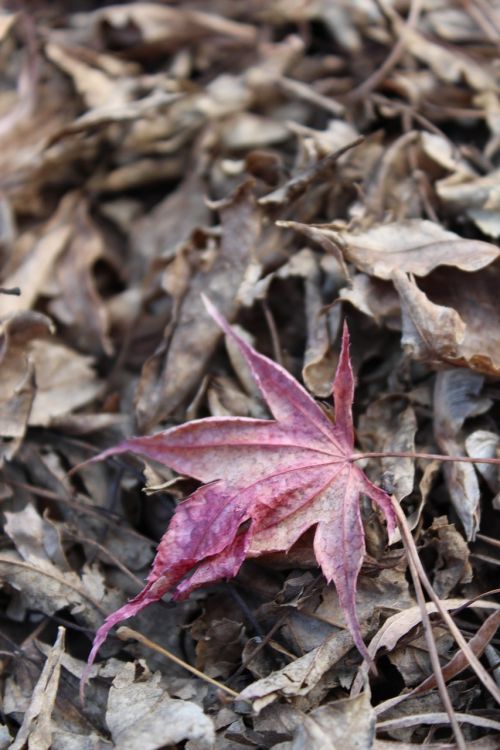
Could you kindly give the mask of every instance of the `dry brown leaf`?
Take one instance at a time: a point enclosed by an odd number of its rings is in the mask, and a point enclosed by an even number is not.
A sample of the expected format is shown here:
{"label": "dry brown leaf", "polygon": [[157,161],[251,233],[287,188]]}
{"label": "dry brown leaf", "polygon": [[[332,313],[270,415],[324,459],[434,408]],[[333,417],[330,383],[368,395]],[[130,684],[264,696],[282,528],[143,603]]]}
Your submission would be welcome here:
{"label": "dry brown leaf", "polygon": [[232,21],[217,15],[201,11],[179,9],[163,6],[150,2],[136,2],[132,5],[120,4],[110,6],[88,13],[79,13],[71,16],[72,26],[89,40],[99,33],[100,28],[107,26],[119,35],[121,30],[131,27],[137,31],[138,37],[132,37],[132,46],[144,50],[149,45],[158,45],[163,52],[172,52],[182,47],[187,43],[193,43],[207,37],[227,36],[239,45],[254,45],[256,34],[254,27]]}
{"label": "dry brown leaf", "polygon": [[500,178],[500,170],[495,170],[486,175],[478,177],[460,173],[439,181],[436,185],[436,191],[440,198],[455,214],[460,215],[463,211],[471,218],[485,235],[496,237],[500,236],[500,192],[499,188]]}
{"label": "dry brown leaf", "polygon": [[70,219],[77,198],[74,194],[70,194],[62,200],[58,210],[47,224],[40,229],[39,233],[29,233],[19,238],[18,247],[19,253],[15,247],[9,264],[12,269],[3,280],[3,285],[7,287],[19,287],[22,294],[18,297],[0,295],[0,317],[17,312],[31,309],[44,289],[54,271],[54,264],[65,249],[70,238],[72,230]]}
{"label": "dry brown leaf", "polygon": [[[402,399],[387,397],[378,400],[370,405],[360,421],[358,431],[358,438],[366,451],[408,452],[415,452],[415,435],[417,428],[417,422],[415,412],[411,405],[405,405]],[[381,460],[382,469],[389,474],[392,493],[400,501],[411,493],[414,485],[415,463],[411,458],[398,458],[388,457]]]}
{"label": "dry brown leaf", "polygon": [[0,98],[0,137],[1,155],[0,159],[2,191],[8,196],[17,211],[40,215],[46,213],[48,196],[42,194],[43,189],[54,185],[59,180],[68,179],[70,173],[69,162],[75,158],[75,144],[68,144],[64,147],[50,148],[50,143],[72,119],[77,110],[77,102],[69,95],[67,83],[56,76],[49,83],[38,73],[43,66],[42,59],[31,49],[25,51],[25,59],[19,71],[15,105],[9,97],[6,102]]}
{"label": "dry brown leaf", "polygon": [[500,316],[497,312],[496,297],[500,266],[496,263],[473,274],[466,274],[454,269],[434,271],[429,278],[420,282],[422,290],[402,272],[394,272],[393,281],[401,299],[403,336],[402,345],[412,357],[432,363],[447,363],[469,368],[487,375],[497,375],[500,371],[500,360],[497,333],[500,329]]}
{"label": "dry brown leaf", "polygon": [[200,618],[194,623],[190,633],[196,642],[196,667],[209,676],[217,678],[228,678],[238,666],[246,639],[242,623],[226,618],[220,619],[212,619],[208,625]]}
{"label": "dry brown leaf", "polygon": [[[461,432],[463,424],[467,418],[481,414],[488,410],[492,403],[489,399],[479,396],[484,380],[480,375],[464,370],[449,370],[439,373],[436,377],[434,396],[434,432],[437,444],[442,452],[449,455],[464,455],[464,438]],[[451,500],[463,525],[468,539],[473,539],[478,529],[481,512],[479,483],[473,465],[459,462],[445,463],[443,468]]]}
{"label": "dry brown leaf", "polygon": [[50,335],[52,331],[52,322],[46,317],[34,311],[10,315],[0,323],[0,380],[1,384],[0,397],[0,430],[2,437],[11,440],[2,446],[2,455],[12,459],[21,444],[32,412],[33,401],[36,394],[35,366],[31,350],[33,340]]}
{"label": "dry brown leaf", "polygon": [[34,690],[30,705],[25,713],[22,725],[19,730],[14,741],[10,746],[11,750],[48,750],[52,748],[53,728],[51,716],[56,698],[59,682],[61,667],[61,658],[64,651],[65,641],[65,629],[60,627],[53,647],[48,655],[44,666]]}
{"label": "dry brown leaf", "polygon": [[5,550],[0,557],[0,577],[3,583],[8,583],[16,592],[15,609],[21,614],[25,608],[37,610],[49,615],[67,607],[80,619],[90,627],[96,627],[106,610],[115,606],[119,598],[116,592],[110,592],[106,588],[102,574],[94,567],[86,566],[82,571],[81,576],[69,569],[65,570],[52,562],[45,548],[44,529],[30,505],[23,510],[13,514],[6,512],[7,522],[5,530],[13,542],[17,551]]}
{"label": "dry brown leaf", "polygon": [[151,674],[144,664],[139,663],[138,670],[132,662],[123,665],[114,679],[109,693],[106,714],[106,723],[111,733],[116,750],[155,750],[166,745],[172,745],[187,739],[196,740],[199,749],[213,747],[214,731],[212,720],[194,702],[170,698],[160,673]]}
{"label": "dry brown leaf", "polygon": [[92,353],[104,352],[111,356],[113,349],[109,334],[109,314],[96,288],[96,280],[93,270],[97,261],[110,260],[110,253],[106,253],[105,241],[91,217],[87,203],[82,198],[75,206],[71,217],[72,235],[64,252],[60,258],[54,280],[58,288],[56,295],[49,306],[50,312],[67,330],[78,349]]}
{"label": "dry brown leaf", "polygon": [[[412,688],[420,683],[432,673],[432,666],[425,635],[409,638],[407,643],[403,643],[392,651],[388,657],[391,663],[398,671],[402,678],[406,688]],[[440,660],[446,660],[453,645],[453,640],[449,633],[443,628],[434,627],[433,634]]]}
{"label": "dry brown leaf", "polygon": [[346,259],[363,272],[381,279],[391,280],[396,272],[413,274],[417,276],[426,276],[439,266],[450,266],[466,271],[476,271],[489,265],[500,256],[500,251],[492,244],[480,241],[464,239],[440,225],[428,220],[410,219],[410,220],[379,225],[363,233],[356,233],[345,230],[339,230],[318,226],[318,231],[341,247]]}
{"label": "dry brown leaf", "polygon": [[321,281],[319,269],[305,280],[305,308],[307,339],[302,372],[303,381],[310,392],[319,398],[327,398],[331,395],[334,375],[338,361],[338,353],[334,351],[332,344],[340,334],[341,316],[341,310],[338,305],[328,310],[323,308],[323,303],[321,293]]}
{"label": "dry brown leaf", "polygon": [[441,598],[447,598],[459,583],[470,583],[473,577],[472,570],[469,560],[469,548],[463,537],[453,524],[448,524],[445,516],[434,520],[429,532],[434,532],[435,539],[430,543],[435,549],[437,554],[436,571],[432,581],[435,592]]}
{"label": "dry brown leaf", "polygon": [[[423,132],[420,138],[422,149],[426,155],[442,167],[453,173],[453,181],[459,180],[475,182],[477,174],[467,161],[463,158],[459,150],[449,139],[440,134]],[[440,192],[440,185],[445,181],[440,181],[436,186],[438,194],[443,197]]]}
{"label": "dry brown leaf", "polygon": [[[500,444],[500,436],[488,430],[476,430],[467,436],[465,443],[467,454],[470,456],[490,458],[496,458],[498,454],[498,448]],[[499,500],[498,494],[500,489],[499,482],[499,470],[497,466],[489,464],[483,464],[477,463],[476,468],[486,481],[492,491],[495,495],[493,502],[493,507],[498,508]]]}
{"label": "dry brown leaf", "polygon": [[339,295],[340,299],[348,302],[361,312],[374,319],[378,325],[384,324],[391,329],[399,328],[401,315],[399,297],[392,284],[375,278],[363,273],[357,273],[349,282],[349,286],[345,286],[340,289]]}
{"label": "dry brown leaf", "polygon": [[[368,646],[368,650],[372,658],[382,647],[392,652],[400,639],[407,634],[410,630],[421,622],[422,614],[419,606],[413,606],[388,618]],[[363,674],[367,673],[367,666],[364,662],[352,686],[351,694],[356,695],[360,692],[363,682]],[[450,611],[470,602],[466,599],[450,599],[441,601],[441,606]],[[499,609],[500,605],[495,602],[479,600],[470,603],[471,607],[476,607],[480,609]],[[437,611],[436,605],[430,601],[426,606],[427,612],[431,614]]]}
{"label": "dry brown leaf", "polygon": [[59,418],[81,407],[97,398],[102,391],[102,383],[98,381],[92,365],[94,359],[79,354],[69,347],[50,341],[35,340],[31,345],[31,354],[34,364],[37,389],[29,420],[29,425],[44,426],[49,425],[53,419]]}
{"label": "dry brown leaf", "polygon": [[346,747],[356,750],[372,750],[375,733],[375,715],[371,705],[369,692],[365,690],[362,694],[353,698],[349,698],[324,705],[312,711],[303,717],[303,721],[296,730],[291,746],[291,750],[341,750]]}
{"label": "dry brown leaf", "polygon": [[497,87],[494,72],[485,65],[481,65],[470,56],[435,43],[427,39],[421,34],[415,30],[406,28],[403,32],[405,36],[405,43],[408,50],[420,61],[425,65],[429,66],[438,78],[446,82],[459,82],[463,77],[471,87],[479,92],[486,91],[495,91]]}
{"label": "dry brown leaf", "polygon": [[252,683],[240,693],[240,698],[251,702],[253,709],[257,713],[280,696],[289,697],[287,696],[305,695],[315,688],[325,673],[343,657],[347,654],[352,645],[352,641],[345,630],[333,634],[320,646],[306,654],[296,659],[282,669]]}
{"label": "dry brown leaf", "polygon": [[195,387],[220,336],[219,330],[206,311],[200,295],[203,290],[216,304],[228,319],[234,318],[238,305],[238,291],[250,269],[257,265],[256,254],[256,244],[260,236],[261,220],[260,212],[256,205],[251,182],[247,182],[239,187],[232,197],[215,205],[221,216],[222,236],[220,248],[207,248],[207,258],[200,257],[198,270],[194,273],[187,291],[181,302],[172,336],[144,366],[138,392],[136,409],[139,421],[143,427],[154,424],[169,414],[182,403]]}
{"label": "dry brown leaf", "polygon": [[[177,190],[169,195],[155,207],[153,211],[132,226],[132,240],[135,251],[141,256],[147,259],[153,259],[159,256],[169,259],[173,256],[180,245],[187,241],[193,231],[198,227],[203,227],[209,223],[211,214],[205,199],[205,188],[202,180],[197,171],[191,171],[186,176]],[[170,278],[167,278],[165,288],[170,293]],[[175,269],[170,274],[167,268],[166,277],[175,276]]]}

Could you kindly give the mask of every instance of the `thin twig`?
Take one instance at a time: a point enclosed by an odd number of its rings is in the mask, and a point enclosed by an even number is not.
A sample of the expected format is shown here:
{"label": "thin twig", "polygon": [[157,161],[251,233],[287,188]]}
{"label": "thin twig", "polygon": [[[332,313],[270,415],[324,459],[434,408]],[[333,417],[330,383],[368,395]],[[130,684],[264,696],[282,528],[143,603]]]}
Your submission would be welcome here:
{"label": "thin twig", "polygon": [[[243,659],[241,665],[231,676],[230,680],[234,680],[238,676],[245,670],[247,666],[264,648],[269,642],[276,631],[285,624],[290,614],[290,610],[288,607],[285,612],[273,625],[254,650]],[[314,591],[322,576],[318,575],[308,584],[304,590],[301,598],[303,600],[309,597]]]}
{"label": "thin twig", "polygon": [[281,347],[278,330],[271,310],[266,300],[262,300],[262,307],[268,328],[270,334],[273,350],[274,358],[278,364],[283,365],[283,360]]}
{"label": "thin twig", "polygon": [[243,659],[241,664],[235,672],[231,675],[230,680],[232,681],[244,671],[249,663],[262,651],[269,642],[276,631],[285,624],[289,616],[289,612],[287,611],[278,619],[256,647],[254,650]]}
{"label": "thin twig", "polygon": [[463,651],[467,658],[469,665],[475,672],[479,679],[500,705],[500,689],[485,669],[468,644],[448,612],[442,605],[441,601],[434,591],[420,560],[416,546],[408,526],[405,515],[397,502],[391,497],[393,507],[403,536],[404,533],[407,544],[408,555],[412,557],[414,563],[420,580],[455,640],[457,644]]}
{"label": "thin twig", "polygon": [[408,563],[422,617],[422,623],[432,665],[439,693],[460,750],[467,750],[465,739],[462,733],[448,692],[443,674],[428,612],[417,568],[414,559],[413,551],[408,541],[409,536],[413,540],[405,517],[396,501],[392,499],[393,506],[397,505],[400,512],[398,516],[398,524],[407,555]]}
{"label": "thin twig", "polygon": [[181,659],[171,652],[143,635],[137,631],[125,626],[121,626],[117,631],[116,636],[122,640],[127,640],[132,639],[153,650],[161,654],[171,661],[203,680],[211,684],[230,695],[233,698],[238,697],[239,694],[213,678],[210,677]]}
{"label": "thin twig", "polygon": [[126,576],[142,589],[144,585],[144,581],[137,576],[111,552],[104,546],[97,541],[91,538],[76,532],[66,529],[64,533],[69,536],[77,540],[81,543],[93,546],[96,550],[100,551],[102,555],[106,557],[118,567]]}
{"label": "thin twig", "polygon": [[414,28],[417,24],[421,8],[421,0],[412,0],[410,10],[406,21],[400,31],[399,35],[395,44],[388,56],[379,68],[357,87],[349,93],[349,101],[358,101],[364,98],[383,81],[399,61],[404,53],[406,45],[406,30]]}

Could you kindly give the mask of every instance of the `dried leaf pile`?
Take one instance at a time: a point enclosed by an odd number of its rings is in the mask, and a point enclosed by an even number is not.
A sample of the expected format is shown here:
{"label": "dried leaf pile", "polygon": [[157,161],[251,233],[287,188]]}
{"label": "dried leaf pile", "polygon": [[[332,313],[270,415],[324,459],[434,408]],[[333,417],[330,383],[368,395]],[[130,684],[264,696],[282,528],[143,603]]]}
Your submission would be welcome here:
{"label": "dried leaf pile", "polygon": [[[356,610],[377,674],[362,666],[334,587],[320,575],[307,532],[289,550],[245,562],[236,579],[199,589],[187,601],[157,603],[107,640],[91,673],[84,706],[78,701],[78,686],[95,632],[107,617],[142,589],[158,543],[179,502],[199,486],[153,461],[122,456],[68,471],[131,435],[145,435],[207,416],[266,419],[270,416],[235,339],[224,339],[200,297],[204,292],[244,339],[303,382],[329,420],[344,318],[349,322],[357,387],[353,413],[357,444],[363,452],[426,452],[495,458],[499,452],[500,303],[500,104],[499,71],[500,5],[496,0],[383,0],[273,0],[104,3],[90,0],[12,2],[0,10],[0,244],[3,290],[21,289],[21,295],[0,293],[0,413],[2,481],[0,748],[149,749],[167,747],[277,750],[459,748],[437,689],[422,616],[428,613],[450,699],[468,748],[497,748],[500,708],[468,663],[433,601],[421,608],[400,540],[388,547],[384,521],[366,497],[361,506],[367,547],[358,583]],[[360,465],[372,481],[401,502],[427,575],[437,595],[490,677],[500,685],[499,597],[500,487],[497,466],[387,457]]]}

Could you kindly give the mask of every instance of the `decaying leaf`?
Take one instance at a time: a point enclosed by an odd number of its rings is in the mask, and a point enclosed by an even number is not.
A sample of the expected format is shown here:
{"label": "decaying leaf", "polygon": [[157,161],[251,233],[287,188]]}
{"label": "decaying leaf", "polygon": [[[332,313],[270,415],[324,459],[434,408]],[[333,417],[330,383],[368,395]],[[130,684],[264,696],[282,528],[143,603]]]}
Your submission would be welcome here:
{"label": "decaying leaf", "polygon": [[238,305],[237,293],[250,266],[257,263],[255,252],[257,239],[260,235],[261,218],[253,196],[251,182],[241,186],[232,197],[218,204],[223,230],[220,248],[209,254],[205,261],[201,260],[200,267],[182,298],[173,335],[144,366],[136,406],[140,424],[147,426],[172,412],[191,391],[219,339],[217,329],[207,314],[201,301],[200,293],[205,292],[214,296],[229,319],[233,318]]}
{"label": "decaying leaf", "polygon": [[175,699],[170,697],[159,673],[151,674],[144,665],[125,664],[114,679],[109,694],[106,713],[106,723],[112,735],[114,746],[118,750],[154,750],[165,745],[172,745],[187,739],[196,740],[199,748],[209,748],[213,746],[214,734],[213,723],[194,702]]}
{"label": "decaying leaf", "polygon": [[353,461],[354,436],[351,409],[354,392],[354,382],[349,357],[349,334],[344,328],[342,349],[333,387],[336,420],[334,426],[304,389],[281,367],[259,354],[234,332],[210,303],[206,302],[207,308],[224,332],[235,341],[248,363],[273,416],[274,421],[231,418],[215,418],[197,421],[148,437],[131,439],[101,454],[94,461],[131,450],[206,483],[179,507],[160,545],[147,585],[139,595],[107,619],[98,631],[89,660],[91,664],[109,631],[115,624],[135,614],[170,591],[178,598],[209,582],[235,575],[245,558],[289,549],[307,529],[316,525],[314,544],[315,556],[328,581],[334,581],[354,642],[362,654],[366,653],[358,623],[355,600],[356,583],[364,552],[364,535],[359,506],[360,492],[370,497],[384,512],[390,534],[395,528],[394,514],[388,496],[369,481]]}
{"label": "decaying leaf", "polygon": [[452,268],[443,273],[441,268],[418,285],[399,270],[393,273],[393,280],[401,300],[403,327],[403,345],[413,357],[431,362],[445,362],[474,370],[487,375],[498,375],[500,368],[497,337],[498,325],[495,297],[500,270],[499,263],[494,263],[476,273],[463,273]]}
{"label": "decaying leaf", "polygon": [[[495,588],[498,571],[499,466],[428,459],[429,452],[497,460],[500,357],[500,237],[498,48],[500,8],[499,0],[247,0],[23,2],[9,0],[0,11],[0,450],[3,546],[0,573],[4,611],[0,626],[3,712],[0,749],[15,743],[64,750],[90,750],[146,744],[229,750],[351,745],[360,735],[368,750],[496,748],[493,678],[498,676],[497,615],[475,609],[453,615],[468,639],[450,653],[450,639],[437,614],[408,630],[417,604],[398,530],[388,551],[385,522],[368,497],[360,495],[361,522],[353,493],[346,504],[346,482],[362,471],[400,502],[427,574],[440,596],[463,601]],[[217,578],[181,603],[165,601],[139,613],[135,625],[148,640],[225,684],[216,689],[139,640],[107,643],[82,706],[76,697],[91,636],[110,612],[160,598],[164,590],[175,598]],[[353,704],[367,709],[348,730],[346,696],[360,664],[345,615],[355,611],[358,643],[382,632],[382,647],[373,654],[378,673],[366,670],[366,693]],[[357,384],[353,420],[360,449],[377,455],[353,454],[349,404],[336,383],[337,415],[330,402],[344,315],[348,319]],[[135,433],[147,448],[164,439],[167,467],[146,456],[149,494],[145,494],[143,467],[126,455],[67,471]],[[37,683],[62,621],[70,653],[61,654],[61,679],[47,688],[44,714],[30,714]],[[466,717],[457,733],[443,723],[444,690],[430,669],[433,633],[453,709]],[[220,330],[202,304],[205,292],[229,322],[238,324],[219,348]],[[281,392],[263,393],[247,365],[249,356]],[[380,723],[373,734],[369,687]],[[293,374],[320,403],[315,405],[293,381]],[[392,650],[385,622],[400,633]],[[479,670],[460,678],[469,657]],[[255,350],[272,357],[288,374],[256,355]],[[228,689],[246,698],[226,704]],[[158,558],[142,592],[158,542]]]}
{"label": "decaying leaf", "polygon": [[343,747],[350,747],[354,750],[367,750],[372,747],[375,735],[375,715],[370,702],[370,696],[367,691],[358,696],[328,704],[312,711],[309,715],[305,716],[302,724],[297,728],[290,750],[305,750],[309,748],[313,750],[339,750]]}
{"label": "decaying leaf", "polygon": [[[400,613],[392,616],[386,620],[383,626],[369,644],[368,649],[372,658],[379,649],[384,648],[391,650],[395,647],[401,637],[408,633],[411,629],[421,622],[422,614],[419,607],[415,606],[407,609]],[[469,603],[468,600],[458,599],[449,599],[442,602],[446,610],[452,610]],[[359,693],[362,687],[362,674],[367,672],[365,663],[361,669],[352,686],[351,693],[355,695]],[[490,609],[497,610],[499,607],[498,603],[478,600],[469,605],[483,609]],[[435,604],[431,602],[426,604],[426,608],[429,613],[437,612]]]}
{"label": "decaying leaf", "polygon": [[289,697],[306,695],[316,687],[325,673],[345,656],[351,648],[351,641],[350,634],[346,631],[338,631],[326,640],[319,646],[303,656],[298,658],[282,669],[274,672],[268,676],[256,681],[243,690],[240,695],[240,699],[251,701],[253,709],[256,713],[275,700],[278,696]]}
{"label": "decaying leaf", "polygon": [[11,605],[12,611],[17,609],[18,617],[22,615],[26,607],[49,614],[59,611],[67,607],[79,618],[92,628],[105,610],[106,603],[111,604],[117,601],[116,592],[107,591],[102,576],[97,569],[89,566],[79,575],[71,570],[66,560],[63,571],[60,564],[61,550],[56,564],[52,561],[45,547],[50,529],[46,528],[49,524],[41,518],[31,506],[27,506],[24,510],[13,513],[5,513],[7,520],[5,530],[14,543],[16,550],[5,550],[0,557],[0,576],[3,583],[8,583],[17,593],[17,601]]}
{"label": "decaying leaf", "polygon": [[64,651],[65,639],[65,630],[61,627],[53,647],[49,653],[37,684],[34,690],[31,703],[24,716],[23,724],[17,734],[15,741],[9,746],[14,750],[21,750],[25,747],[47,750],[52,747],[52,732],[51,717],[58,688],[61,668],[61,658]]}
{"label": "decaying leaf", "polygon": [[[463,439],[460,433],[465,419],[482,413],[490,407],[490,401],[480,395],[484,379],[477,374],[457,369],[439,373],[436,378],[434,397],[435,420],[434,427],[436,440],[441,450],[450,455],[456,455],[465,449]],[[444,470],[450,496],[457,513],[463,524],[468,538],[474,538],[479,525],[480,513],[480,491],[477,477],[473,465],[459,462],[447,464]]]}
{"label": "decaying leaf", "polygon": [[347,260],[354,264],[359,270],[383,280],[391,279],[395,271],[403,273],[411,273],[417,276],[426,276],[434,269],[440,266],[452,266],[468,272],[476,271],[487,266],[499,257],[499,250],[491,243],[467,240],[431,221],[414,219],[403,222],[387,223],[362,233],[319,226],[318,230],[326,237],[337,243],[342,249]]}
{"label": "decaying leaf", "polygon": [[37,390],[35,376],[35,368],[31,351],[32,341],[49,336],[52,331],[52,323],[46,316],[30,311],[11,315],[0,322],[0,425],[2,438],[11,440],[2,447],[2,454],[9,458],[13,457],[20,446],[32,412],[33,403]]}
{"label": "decaying leaf", "polygon": [[[402,404],[397,398],[385,398],[371,404],[359,425],[359,438],[362,445],[367,450],[392,452],[396,451],[411,452],[415,450],[415,434],[417,427],[417,422],[414,410],[411,405]],[[415,465],[413,459],[388,457],[382,459],[382,467],[389,475],[392,487],[392,492],[399,502],[411,493],[414,487]]]}

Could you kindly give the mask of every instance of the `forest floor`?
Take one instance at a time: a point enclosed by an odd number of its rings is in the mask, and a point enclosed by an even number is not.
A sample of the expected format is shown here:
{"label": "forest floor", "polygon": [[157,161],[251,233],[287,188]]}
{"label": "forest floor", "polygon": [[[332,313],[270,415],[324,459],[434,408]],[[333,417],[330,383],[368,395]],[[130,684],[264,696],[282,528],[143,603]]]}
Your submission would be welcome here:
{"label": "forest floor", "polygon": [[287,552],[247,559],[236,577],[199,588],[182,602],[165,597],[110,634],[91,669],[83,704],[78,689],[95,633],[105,618],[141,591],[159,543],[177,507],[200,483],[155,461],[125,454],[69,471],[130,435],[147,435],[204,417],[271,418],[266,404],[244,361],[206,311],[202,292],[253,347],[292,373],[332,420],[332,385],[339,359],[343,321],[348,322],[355,379],[354,421],[357,449],[364,452],[406,452],[494,458],[500,455],[500,104],[499,73],[500,5],[497,0],[243,0],[105,3],[88,0],[10,0],[0,12],[0,428],[2,436],[0,588],[0,749],[69,750],[183,748],[229,750],[407,750],[415,748],[494,750],[500,735],[500,596],[500,476],[497,465],[394,456],[365,459],[360,468],[400,505],[434,594],[455,625],[455,636],[426,589],[427,606],[411,574],[411,553],[398,532],[389,546],[384,518],[366,497],[361,502],[366,548],[357,586],[356,610],[375,668],[370,669],[354,645],[334,584],[328,584],[315,561],[311,529]]}

